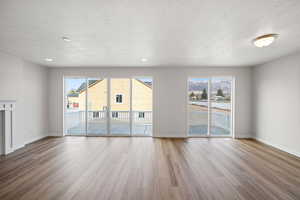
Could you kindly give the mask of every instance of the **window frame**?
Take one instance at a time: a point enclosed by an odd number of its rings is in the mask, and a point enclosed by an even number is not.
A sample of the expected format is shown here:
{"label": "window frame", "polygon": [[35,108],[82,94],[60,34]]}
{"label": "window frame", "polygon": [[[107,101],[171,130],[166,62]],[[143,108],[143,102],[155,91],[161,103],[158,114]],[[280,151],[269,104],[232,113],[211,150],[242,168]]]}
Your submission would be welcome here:
{"label": "window frame", "polygon": [[145,119],[145,112],[138,112],[138,118],[141,119]]}
{"label": "window frame", "polygon": [[[124,103],[123,98],[124,100],[124,94],[118,93],[116,94],[115,95],[115,103],[118,104],[123,104]],[[116,101],[118,100],[118,96],[122,97],[121,98],[121,102]]]}
{"label": "window frame", "polygon": [[[198,75],[200,76],[188,76],[186,82],[186,137],[191,138],[195,138],[199,137],[206,138],[236,138],[235,135],[235,104],[236,80],[235,76],[225,75],[212,75],[204,76]],[[231,80],[231,130],[231,134],[229,135],[219,135],[221,136],[212,135],[209,130],[212,123],[211,122],[211,102],[210,98],[211,92],[211,83],[213,78],[230,78]],[[209,124],[208,131],[207,135],[197,135],[189,134],[190,129],[189,122],[189,112],[188,108],[189,102],[189,94],[188,96],[189,90],[189,82],[191,79],[195,79],[196,78],[205,78],[209,80],[208,85],[208,92],[207,90],[208,96],[208,114],[209,120],[208,118]]]}
{"label": "window frame", "polygon": [[118,118],[119,117],[118,113],[119,115],[118,111],[111,111],[112,116],[110,117],[114,118]]}
{"label": "window frame", "polygon": [[[77,75],[63,74],[61,79],[62,83],[62,100],[63,104],[62,115],[62,122],[63,136],[83,136],[87,137],[91,136],[95,137],[104,137],[111,136],[115,137],[122,136],[147,137],[154,137],[154,133],[152,130],[151,135],[137,135],[133,133],[132,128],[133,119],[132,118],[132,83],[133,79],[146,78],[152,78],[152,87],[151,85],[152,91],[152,116],[154,117],[155,109],[153,109],[154,102],[155,78],[151,75],[140,76],[118,77],[111,76],[85,75]],[[111,106],[113,103],[111,96],[111,79],[118,79],[121,78],[125,78],[130,80],[130,130],[130,135],[117,135],[119,134],[111,135],[111,119],[109,114],[111,110]],[[106,121],[107,129],[107,133],[103,135],[96,135],[88,134],[87,126],[88,122],[87,117],[88,119],[88,97],[89,93],[88,88],[88,80],[91,78],[98,78],[107,80],[107,101],[106,110],[107,123]],[[65,95],[66,93],[66,79],[85,79],[86,87],[85,85],[86,92],[85,103],[86,107],[85,112],[85,133],[76,135],[68,134],[65,124],[66,119],[67,103],[67,99]],[[125,94],[121,94],[122,96],[122,103],[115,103],[120,104],[124,103]],[[152,127],[155,127],[154,121],[152,118],[151,123]],[[121,93],[116,93],[119,94]]]}

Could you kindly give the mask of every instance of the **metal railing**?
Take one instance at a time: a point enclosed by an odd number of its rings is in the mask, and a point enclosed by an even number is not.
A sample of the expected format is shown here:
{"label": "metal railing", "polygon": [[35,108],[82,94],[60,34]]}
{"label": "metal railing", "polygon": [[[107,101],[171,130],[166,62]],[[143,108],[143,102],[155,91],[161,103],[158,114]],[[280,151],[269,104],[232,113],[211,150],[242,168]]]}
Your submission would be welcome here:
{"label": "metal railing", "polygon": [[[151,135],[152,129],[152,111],[132,111],[133,131],[136,134],[142,134]],[[85,111],[79,110],[70,110],[65,113],[65,128],[69,134],[70,131],[73,133],[77,131],[77,129],[84,133],[85,129],[85,119],[86,115]],[[98,129],[104,126],[106,127],[108,113],[105,111],[94,110],[87,112],[87,117],[90,129]],[[111,119],[110,119],[113,123],[112,129],[117,128],[120,132],[124,131],[119,129],[123,127],[128,128],[128,125],[126,125],[130,120],[130,111],[110,111],[109,115]]]}
{"label": "metal railing", "polygon": [[[224,112],[212,111],[211,114],[211,125],[215,127],[219,127],[228,131],[232,130],[231,129],[231,113],[229,112]],[[204,125],[208,124],[208,111],[198,111],[192,110],[194,111],[189,111],[189,124],[192,125],[197,125],[201,124]]]}
{"label": "metal railing", "polygon": [[228,131],[230,131],[231,127],[231,117],[230,113],[216,112],[212,112],[211,115],[212,120],[213,124],[211,125],[222,128]]}
{"label": "metal railing", "polygon": [[[231,116],[230,112],[215,112],[215,111],[211,113],[211,117],[213,125],[224,129],[229,131],[231,128]],[[85,122],[85,111],[76,111],[72,110],[65,113],[65,119],[66,117],[65,124],[66,128],[76,126],[80,123]],[[152,111],[132,111],[132,118],[133,122],[152,122]],[[107,111],[93,110],[95,111],[88,111],[87,115],[88,121],[103,121],[107,119]],[[130,121],[130,111],[111,111],[110,116],[111,120],[122,121]],[[197,120],[196,124],[200,122],[201,125],[201,120],[203,117],[203,124],[207,123],[207,112],[203,111],[190,111],[190,115],[194,115],[195,119]]]}
{"label": "metal railing", "polygon": [[[65,113],[65,118],[69,120],[67,120],[72,126],[72,121],[74,121],[74,123],[78,123],[78,121],[85,121],[85,111],[79,110],[70,110]],[[133,121],[148,121],[152,120],[152,111],[132,111],[132,117]],[[95,110],[91,111],[87,111],[87,117],[89,121],[94,120],[103,120],[107,118],[107,111],[100,110]],[[129,120],[130,118],[130,111],[110,111],[110,118],[116,120]]]}

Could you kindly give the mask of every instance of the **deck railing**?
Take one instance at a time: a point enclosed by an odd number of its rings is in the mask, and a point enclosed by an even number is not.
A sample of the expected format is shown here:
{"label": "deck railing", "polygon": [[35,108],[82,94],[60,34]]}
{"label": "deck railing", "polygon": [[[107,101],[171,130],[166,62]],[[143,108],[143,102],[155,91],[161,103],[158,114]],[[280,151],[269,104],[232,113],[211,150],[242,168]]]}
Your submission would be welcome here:
{"label": "deck railing", "polygon": [[[231,128],[231,117],[230,112],[215,112],[215,111],[211,113],[211,119],[213,119],[213,125],[222,128],[226,130],[230,130]],[[74,111],[69,111],[65,113],[65,126],[68,127],[73,127],[81,123],[85,122],[85,111],[76,111],[72,110]],[[152,111],[132,111],[132,120],[135,122],[140,122],[144,123],[151,122],[152,120]],[[100,111],[95,110],[93,111],[88,111],[87,115],[88,121],[95,121],[99,120],[99,121],[103,120],[103,121],[107,119],[107,111]],[[128,111],[112,111],[111,110],[110,115],[111,120],[122,121],[129,121],[130,119],[130,112]],[[197,120],[196,124],[201,121],[202,117],[203,119],[203,124],[207,123],[207,119],[204,119],[207,114],[207,112],[201,111],[190,111],[190,115],[195,115],[195,120]]]}
{"label": "deck railing", "polygon": [[[147,121],[152,120],[152,111],[132,111],[132,119],[135,121]],[[72,110],[65,112],[65,117],[69,119],[68,121],[74,119],[74,121],[84,121],[85,117],[85,111]],[[108,118],[107,117],[107,111],[97,110],[92,110],[94,111],[89,111],[87,112],[87,116],[88,120],[95,120],[99,119],[99,120]],[[110,117],[111,119],[122,120],[129,120],[130,118],[130,112],[128,111],[110,111]]]}
{"label": "deck railing", "polygon": [[[136,131],[140,131],[141,133],[145,133],[151,130],[150,128],[149,130],[149,124],[151,127],[152,123],[152,111],[132,111],[132,118],[134,126],[134,130]],[[84,131],[85,123],[85,119],[86,115],[85,111],[73,110],[68,110],[65,114],[65,120],[64,124],[66,130],[77,128],[78,129],[82,129],[82,131]],[[90,124],[88,125],[90,126],[99,126],[99,123],[101,126],[105,126],[108,114],[107,115],[107,111],[103,111],[95,110],[93,111],[89,111],[87,112],[87,116],[88,122],[94,122]],[[128,111],[111,111],[109,114],[110,118],[114,125],[120,125],[120,127],[122,127],[125,121],[125,125],[130,119],[130,112]]]}

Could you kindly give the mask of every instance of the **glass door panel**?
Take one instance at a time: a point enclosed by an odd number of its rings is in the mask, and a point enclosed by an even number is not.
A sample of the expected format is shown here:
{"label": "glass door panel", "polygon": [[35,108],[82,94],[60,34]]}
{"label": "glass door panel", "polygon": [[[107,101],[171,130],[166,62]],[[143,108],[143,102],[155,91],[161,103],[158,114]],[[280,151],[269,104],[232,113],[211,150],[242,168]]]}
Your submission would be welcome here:
{"label": "glass door panel", "polygon": [[211,103],[211,123],[210,134],[213,136],[230,136],[232,135],[231,130],[232,129],[231,124],[232,124],[231,119],[232,92],[232,78],[219,78],[215,77],[211,79],[211,93],[210,97]]}
{"label": "glass door panel", "polygon": [[85,112],[86,108],[86,79],[84,78],[65,78],[65,105],[64,124],[65,134],[68,135],[86,135],[86,116]]}
{"label": "glass door panel", "polygon": [[116,79],[111,79],[110,82],[110,115],[109,113],[110,119],[110,134],[113,135],[130,135],[130,110],[131,106],[130,101],[131,97],[131,80],[129,79],[118,78]]}
{"label": "glass door panel", "polygon": [[152,78],[135,78],[137,79],[132,79],[132,134],[134,135],[147,136],[151,136],[152,134],[152,85],[153,83]]}
{"label": "glass door panel", "polygon": [[105,135],[108,133],[107,128],[107,79],[92,78],[88,78],[88,89],[87,117],[87,134],[90,136],[94,136]]}
{"label": "glass door panel", "polygon": [[190,78],[188,82],[188,117],[189,135],[198,136],[207,136],[208,134],[209,119],[208,104],[208,91],[209,79],[205,78]]}

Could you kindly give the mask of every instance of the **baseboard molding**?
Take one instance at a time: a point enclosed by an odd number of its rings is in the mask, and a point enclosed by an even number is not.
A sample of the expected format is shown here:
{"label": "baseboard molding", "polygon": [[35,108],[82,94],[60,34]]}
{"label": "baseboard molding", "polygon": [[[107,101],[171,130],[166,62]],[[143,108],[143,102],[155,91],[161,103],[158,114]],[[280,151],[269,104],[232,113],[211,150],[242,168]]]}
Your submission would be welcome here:
{"label": "baseboard molding", "polygon": [[18,145],[14,147],[14,151],[18,150],[25,147],[25,146],[38,141],[48,137],[50,136],[44,135],[43,136],[39,136],[31,139],[24,143],[25,144]]}
{"label": "baseboard molding", "polygon": [[253,139],[253,137],[235,137],[232,139]]}
{"label": "baseboard molding", "polygon": [[295,156],[300,158],[300,152],[297,152],[289,149],[281,145],[275,144],[259,138],[253,137],[255,138],[251,138],[258,141],[262,143],[273,147],[280,150]]}
{"label": "baseboard molding", "polygon": [[26,142],[24,146],[25,146],[38,141],[43,139],[49,137],[48,135],[42,135],[31,139]]}
{"label": "baseboard molding", "polygon": [[45,138],[62,138],[66,136],[64,136],[48,136]]}
{"label": "baseboard molding", "polygon": [[22,145],[18,145],[14,147],[14,151],[15,151],[24,147],[25,147],[25,144],[20,144]]}
{"label": "baseboard molding", "polygon": [[[300,158],[300,152],[297,152],[285,147],[281,145],[275,144],[267,141],[260,138],[254,137],[235,137],[235,139],[253,139],[258,141],[264,144],[268,145],[285,152],[293,155]],[[32,139],[28,141],[24,144],[18,145],[14,148],[14,151],[25,147],[25,146],[43,139],[47,138],[51,138],[64,137],[62,136],[56,136],[52,135],[48,136],[49,135],[44,135]],[[184,138],[188,138],[189,137],[174,135],[169,135],[167,136],[153,136],[153,138],[180,138],[180,139]]]}
{"label": "baseboard molding", "polygon": [[61,133],[55,132],[51,132],[47,135],[50,137],[62,137],[65,136]]}
{"label": "baseboard molding", "polygon": [[14,151],[10,153],[14,153],[13,152],[25,147],[26,145],[36,142],[45,138],[49,136],[42,135],[44,136],[42,136],[36,137],[30,140],[29,140],[23,144],[21,144],[14,146],[13,150]]}
{"label": "baseboard molding", "polygon": [[151,137],[156,138],[182,138],[180,139],[185,138],[189,138],[185,136],[172,135],[164,136],[155,136],[155,135]]}

